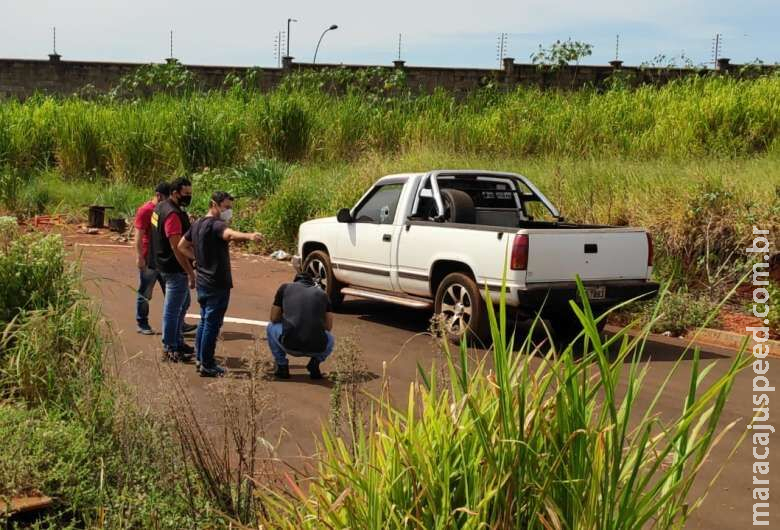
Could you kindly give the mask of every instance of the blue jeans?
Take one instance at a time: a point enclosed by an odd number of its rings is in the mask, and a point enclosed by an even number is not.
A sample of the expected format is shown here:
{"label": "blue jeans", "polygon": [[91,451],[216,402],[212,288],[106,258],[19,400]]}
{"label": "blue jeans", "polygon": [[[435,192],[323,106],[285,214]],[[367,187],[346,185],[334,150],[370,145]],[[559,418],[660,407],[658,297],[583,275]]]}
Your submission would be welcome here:
{"label": "blue jeans", "polygon": [[281,338],[283,331],[283,326],[281,322],[269,323],[267,330],[267,338],[270,349],[277,365],[284,366],[288,364],[287,353],[296,356],[305,356],[314,358],[319,362],[323,362],[332,353],[335,343],[335,338],[329,331],[325,331],[327,338],[327,343],[325,351],[321,353],[288,352],[281,344]]}
{"label": "blue jeans", "polygon": [[197,298],[201,308],[201,318],[196,335],[196,353],[198,362],[205,368],[214,368],[215,364],[214,357],[217,340],[229,302],[230,290],[226,289],[214,291],[197,288]]}
{"label": "blue jeans", "polygon": [[136,307],[136,317],[137,325],[141,328],[149,328],[148,318],[149,312],[149,300],[151,300],[155,284],[159,283],[164,294],[165,286],[159,272],[148,267],[143,270],[139,270],[139,286],[137,290]]}
{"label": "blue jeans", "polygon": [[165,296],[163,308],[162,327],[162,339],[163,347],[166,352],[178,351],[184,344],[182,328],[185,316],[190,304],[190,293],[187,274],[183,273],[161,273],[165,286]]}

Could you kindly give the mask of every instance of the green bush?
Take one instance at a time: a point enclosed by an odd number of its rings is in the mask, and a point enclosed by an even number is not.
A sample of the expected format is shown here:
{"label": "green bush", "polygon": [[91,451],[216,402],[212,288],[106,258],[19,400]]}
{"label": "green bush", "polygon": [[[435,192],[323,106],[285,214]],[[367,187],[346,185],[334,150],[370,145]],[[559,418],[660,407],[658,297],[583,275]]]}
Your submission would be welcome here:
{"label": "green bush", "polygon": [[58,235],[25,234],[14,240],[0,255],[0,323],[7,323],[22,311],[41,309],[52,307],[68,307],[78,296],[75,290],[75,271],[71,265],[66,265],[62,238]]}

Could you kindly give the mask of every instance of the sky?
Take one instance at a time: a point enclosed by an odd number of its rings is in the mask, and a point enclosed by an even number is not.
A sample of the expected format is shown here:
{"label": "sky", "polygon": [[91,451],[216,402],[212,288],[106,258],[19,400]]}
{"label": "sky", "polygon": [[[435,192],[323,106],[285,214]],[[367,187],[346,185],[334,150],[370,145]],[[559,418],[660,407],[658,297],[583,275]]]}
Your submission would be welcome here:
{"label": "sky", "polygon": [[52,27],[57,27],[57,50],[65,60],[157,62],[169,56],[170,30],[173,34],[173,55],[185,64],[275,66],[274,41],[278,32],[286,29],[288,18],[298,19],[291,24],[290,53],[298,61],[311,62],[319,36],[331,23],[340,26],[324,36],[316,62],[355,64],[389,64],[398,57],[398,41],[401,34],[401,57],[411,66],[459,66],[493,68],[498,65],[497,46],[499,33],[507,33],[505,56],[527,63],[538,46],[569,38],[594,45],[593,54],[582,63],[605,64],[616,56],[616,34],[620,41],[618,55],[627,65],[639,64],[660,55],[679,58],[681,54],[698,64],[712,61],[712,43],[717,32],[722,35],[722,56],[739,63],[760,59],[767,63],[780,62],[780,0],[720,0],[702,1],[646,0],[639,2],[612,0],[480,0],[401,0],[378,2],[371,0],[289,0],[282,2],[223,0],[0,0],[0,58],[46,58],[52,49]]}

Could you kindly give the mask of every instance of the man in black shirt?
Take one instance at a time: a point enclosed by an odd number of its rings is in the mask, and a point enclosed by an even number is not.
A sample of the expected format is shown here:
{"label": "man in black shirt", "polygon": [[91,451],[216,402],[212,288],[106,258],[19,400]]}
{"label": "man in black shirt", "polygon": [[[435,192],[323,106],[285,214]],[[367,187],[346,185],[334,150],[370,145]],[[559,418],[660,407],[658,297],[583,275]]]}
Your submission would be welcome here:
{"label": "man in black shirt", "polygon": [[322,378],[319,366],[333,351],[335,340],[332,334],[333,316],[330,302],[326,293],[318,287],[308,273],[298,273],[293,282],[282,285],[277,291],[270,315],[271,322],[267,329],[267,339],[276,364],[275,376],[284,380],[290,377],[287,355],[310,357],[307,367],[312,379]]}
{"label": "man in black shirt", "polygon": [[150,267],[160,272],[165,285],[165,297],[163,307],[162,330],[162,338],[164,353],[164,360],[176,361],[189,359],[194,351],[192,347],[184,343],[183,336],[184,319],[190,303],[190,290],[195,285],[195,274],[189,259],[178,250],[178,242],[190,227],[189,217],[184,210],[190,204],[192,197],[192,186],[188,179],[181,177],[172,182],[169,199],[158,203],[151,216],[151,235],[149,256],[150,260]]}
{"label": "man in black shirt", "polygon": [[229,241],[256,241],[262,236],[258,233],[245,233],[232,230],[227,226],[232,216],[233,197],[226,192],[218,191],[212,195],[209,210],[206,216],[195,222],[186,233],[179,243],[179,250],[196,263],[196,278],[197,298],[201,308],[201,320],[196,336],[197,369],[203,377],[223,376],[225,370],[215,363],[214,356],[217,340],[229,302],[230,292],[233,286],[229,249]]}

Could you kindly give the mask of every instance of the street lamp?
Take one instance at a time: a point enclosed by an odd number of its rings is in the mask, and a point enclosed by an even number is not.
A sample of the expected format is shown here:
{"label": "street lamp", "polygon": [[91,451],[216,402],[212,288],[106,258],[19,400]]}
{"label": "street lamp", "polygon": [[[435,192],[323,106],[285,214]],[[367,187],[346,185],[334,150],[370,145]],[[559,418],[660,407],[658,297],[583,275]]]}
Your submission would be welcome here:
{"label": "street lamp", "polygon": [[298,20],[296,19],[288,18],[287,21],[287,33],[286,38],[287,36],[286,49],[286,55],[291,58],[290,49],[290,26],[291,22],[298,22]]}
{"label": "street lamp", "polygon": [[313,64],[316,64],[316,60],[319,47],[322,40],[325,34],[329,31],[338,29],[337,25],[333,24],[324,30],[321,36],[318,41],[315,51],[314,57],[313,60]]}

